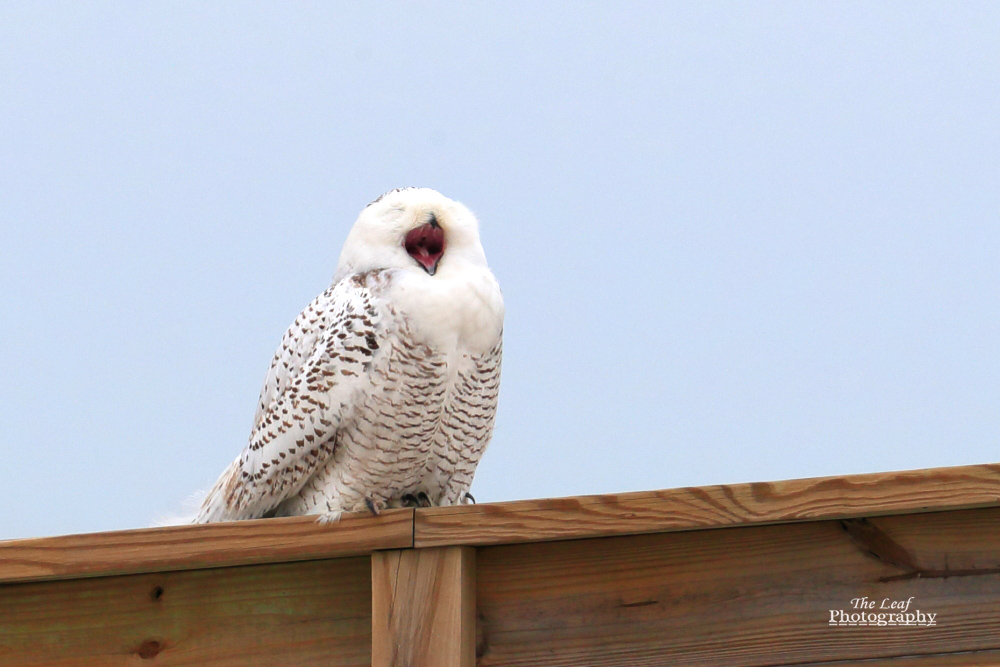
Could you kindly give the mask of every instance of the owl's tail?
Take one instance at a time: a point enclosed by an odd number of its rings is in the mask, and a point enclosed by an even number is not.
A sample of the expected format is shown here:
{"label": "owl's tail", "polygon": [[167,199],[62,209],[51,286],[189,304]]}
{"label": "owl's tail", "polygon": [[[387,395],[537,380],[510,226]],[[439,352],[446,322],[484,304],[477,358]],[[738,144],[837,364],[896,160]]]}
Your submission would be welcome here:
{"label": "owl's tail", "polygon": [[231,496],[234,485],[238,479],[239,465],[238,457],[225,469],[208,493],[204,495],[198,511],[193,523],[208,523],[246,518],[234,515],[226,498]]}
{"label": "owl's tail", "polygon": [[157,517],[152,524],[152,527],[159,527],[185,525],[195,523],[199,513],[199,509],[207,495],[205,491],[197,491],[186,498],[181,504],[181,509],[177,512],[173,512],[163,515]]}

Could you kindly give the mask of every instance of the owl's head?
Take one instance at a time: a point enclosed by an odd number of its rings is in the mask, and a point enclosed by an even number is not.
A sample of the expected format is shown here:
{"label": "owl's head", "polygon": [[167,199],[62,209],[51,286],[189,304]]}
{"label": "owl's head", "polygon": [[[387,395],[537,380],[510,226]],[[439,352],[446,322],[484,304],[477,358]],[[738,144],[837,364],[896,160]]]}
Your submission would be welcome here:
{"label": "owl's head", "polygon": [[347,237],[339,260],[335,281],[351,274],[372,270],[394,268],[416,272],[429,277],[451,274],[469,265],[486,267],[486,259],[479,237],[477,220],[468,208],[429,188],[400,188],[382,195],[362,211]]}

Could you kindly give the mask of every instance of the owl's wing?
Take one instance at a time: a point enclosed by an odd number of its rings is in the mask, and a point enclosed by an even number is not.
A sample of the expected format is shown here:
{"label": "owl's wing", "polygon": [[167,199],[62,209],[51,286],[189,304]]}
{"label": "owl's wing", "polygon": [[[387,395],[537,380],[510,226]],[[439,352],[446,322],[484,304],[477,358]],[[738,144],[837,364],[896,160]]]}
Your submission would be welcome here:
{"label": "owl's wing", "polygon": [[303,365],[315,349],[318,341],[330,324],[330,311],[338,305],[333,299],[334,285],[315,298],[296,318],[286,331],[270,365],[260,393],[258,403],[253,422],[254,432],[259,427],[264,417],[268,413],[276,399],[280,397],[290,381],[298,375]]}
{"label": "owl's wing", "polygon": [[304,310],[287,332],[268,374],[249,443],[240,455],[224,472],[204,500],[196,522],[201,523],[224,520],[260,518],[284,499],[297,493],[312,474],[322,467],[333,452],[334,436],[342,418],[371,389],[370,372],[373,362],[385,340],[385,327],[371,287],[363,280],[348,276]]}

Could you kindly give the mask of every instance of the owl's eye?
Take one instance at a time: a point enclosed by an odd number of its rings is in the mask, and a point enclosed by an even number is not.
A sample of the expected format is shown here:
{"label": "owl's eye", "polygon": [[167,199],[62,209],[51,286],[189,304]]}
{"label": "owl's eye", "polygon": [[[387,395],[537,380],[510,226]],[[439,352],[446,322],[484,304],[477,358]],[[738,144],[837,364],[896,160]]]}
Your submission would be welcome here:
{"label": "owl's eye", "polygon": [[444,251],[445,245],[445,238],[444,231],[438,224],[436,219],[432,214],[431,221],[412,230],[405,236],[403,244],[408,254],[420,264],[429,275],[433,276]]}

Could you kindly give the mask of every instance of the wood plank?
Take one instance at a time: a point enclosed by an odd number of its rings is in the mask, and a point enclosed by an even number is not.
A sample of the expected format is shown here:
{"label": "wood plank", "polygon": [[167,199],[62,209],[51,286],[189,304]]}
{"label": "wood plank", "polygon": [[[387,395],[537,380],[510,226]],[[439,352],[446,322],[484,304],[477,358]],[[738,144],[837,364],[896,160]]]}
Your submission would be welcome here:
{"label": "wood plank", "polygon": [[6,667],[117,667],[141,664],[198,667],[318,666],[358,667],[370,665],[370,564],[367,556],[334,560],[33,583],[0,584],[0,663]]}
{"label": "wood plank", "polygon": [[995,667],[1000,664],[1000,651],[974,651],[971,652],[932,654],[917,656],[910,655],[883,659],[867,659],[856,661],[845,661],[800,663],[792,667]]}
{"label": "wood plank", "polygon": [[1000,463],[971,466],[759,483],[724,485],[646,492],[419,509],[415,512],[414,547],[427,547],[458,544],[486,545],[688,530],[734,526],[1000,506]]}
{"label": "wood plank", "polygon": [[311,516],[133,530],[0,542],[0,583],[234,566],[260,563],[310,560],[368,554],[377,549],[404,548],[412,546],[412,509],[385,510],[377,518],[365,513],[346,514],[336,524],[320,524]]}
{"label": "wood plank", "polygon": [[446,547],[432,549],[379,552],[372,555],[372,667],[475,667],[476,618],[475,613],[475,550],[468,547]]}
{"label": "wood plank", "polygon": [[[912,660],[912,665],[982,664],[971,658],[930,655],[1000,650],[1000,507],[875,518],[866,522],[830,521],[486,547],[477,551],[477,585],[480,667],[573,666],[727,665],[747,667],[881,659]],[[877,602],[913,599],[910,610],[936,614],[934,626],[830,626],[833,609],[853,613],[852,600],[863,596]]]}

